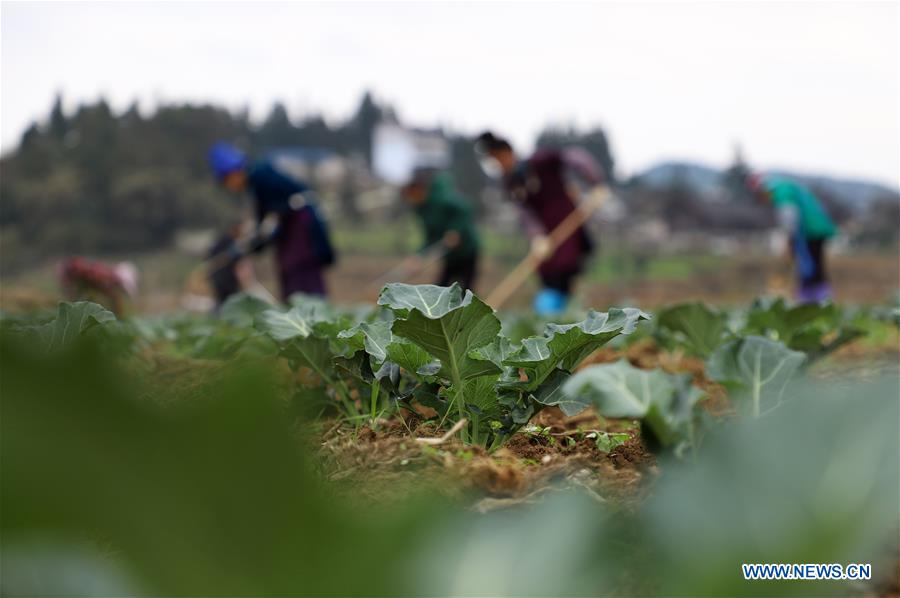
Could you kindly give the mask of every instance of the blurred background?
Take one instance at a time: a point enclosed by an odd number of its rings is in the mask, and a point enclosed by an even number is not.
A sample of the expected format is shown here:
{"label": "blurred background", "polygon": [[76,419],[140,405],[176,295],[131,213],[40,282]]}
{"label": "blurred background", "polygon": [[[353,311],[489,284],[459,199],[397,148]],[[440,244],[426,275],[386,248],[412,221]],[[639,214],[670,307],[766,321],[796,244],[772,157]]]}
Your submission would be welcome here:
{"label": "blurred background", "polygon": [[[479,215],[486,255],[476,292],[489,291],[526,252],[515,209],[481,171],[473,149],[473,138],[486,127],[506,135],[522,153],[551,144],[584,146],[608,172],[618,197],[592,221],[601,245],[579,290],[582,304],[599,307],[630,302],[647,308],[692,298],[735,304],[767,291],[779,273],[771,210],[751,199],[740,182],[750,169],[791,176],[815,191],[842,229],[830,252],[837,301],[881,303],[900,287],[898,161],[898,6],[895,2],[829,3],[508,3],[477,5],[442,3],[2,3],[2,162],[0,166],[0,308],[11,309],[53,305],[58,297],[56,269],[61,259],[74,255],[135,262],[142,273],[138,309],[158,312],[182,306],[190,277],[216,236],[251,206],[217,187],[206,163],[206,150],[216,140],[230,140],[256,158],[266,156],[316,188],[341,258],[328,275],[332,296],[339,302],[361,301],[360,286],[420,245],[419,229],[374,161],[379,131],[442,145],[459,188],[471,199]],[[255,257],[258,277],[272,289],[272,256]],[[434,273],[424,272],[415,282],[430,281]]]}

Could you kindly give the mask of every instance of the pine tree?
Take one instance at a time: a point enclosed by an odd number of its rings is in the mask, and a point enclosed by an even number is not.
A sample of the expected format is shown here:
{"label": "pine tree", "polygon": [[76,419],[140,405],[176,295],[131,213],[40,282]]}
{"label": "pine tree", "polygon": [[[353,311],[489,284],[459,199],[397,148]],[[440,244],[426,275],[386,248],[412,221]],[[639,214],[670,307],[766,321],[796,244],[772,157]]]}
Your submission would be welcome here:
{"label": "pine tree", "polygon": [[69,124],[63,110],[63,101],[61,93],[57,93],[50,113],[48,129],[51,136],[55,139],[60,140],[64,139],[69,130]]}
{"label": "pine tree", "polygon": [[752,195],[747,186],[747,180],[751,172],[744,159],[741,145],[736,143],[734,151],[734,158],[732,164],[723,174],[722,184],[726,191],[729,200],[736,202],[749,202],[753,200]]}

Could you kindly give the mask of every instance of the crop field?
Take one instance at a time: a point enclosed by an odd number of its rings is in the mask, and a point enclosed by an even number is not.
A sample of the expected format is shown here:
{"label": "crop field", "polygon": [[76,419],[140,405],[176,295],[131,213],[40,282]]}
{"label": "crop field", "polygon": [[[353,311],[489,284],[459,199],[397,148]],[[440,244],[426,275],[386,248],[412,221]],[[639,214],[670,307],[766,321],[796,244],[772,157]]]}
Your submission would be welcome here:
{"label": "crop field", "polygon": [[[673,304],[651,311],[627,308],[569,314],[558,323],[494,309],[462,289],[394,283],[382,288],[375,307],[345,308],[297,295],[289,307],[275,307],[247,294],[230,298],[216,318],[182,314],[117,317],[94,302],[60,303],[57,309],[0,318],[3,392],[2,575],[10,595],[606,595],[891,595],[898,592],[899,416],[898,405],[898,307],[792,306],[780,299],[761,299],[727,311],[702,303]],[[871,580],[749,581],[742,576],[741,563],[871,563]]]}

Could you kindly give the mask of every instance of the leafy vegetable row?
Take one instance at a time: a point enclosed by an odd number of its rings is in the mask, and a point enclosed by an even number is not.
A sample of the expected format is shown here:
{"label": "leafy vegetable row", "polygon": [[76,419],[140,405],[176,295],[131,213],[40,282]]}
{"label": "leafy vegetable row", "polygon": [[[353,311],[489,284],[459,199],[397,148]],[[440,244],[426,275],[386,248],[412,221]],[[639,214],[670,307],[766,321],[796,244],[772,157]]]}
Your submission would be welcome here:
{"label": "leafy vegetable row", "polygon": [[297,305],[287,312],[267,311],[258,315],[255,326],[278,343],[280,353],[296,366],[302,365],[315,371],[335,395],[349,417],[356,417],[349,385],[339,379],[348,374],[357,387],[364,389],[362,398],[372,417],[394,405],[421,406],[432,410],[441,425],[466,420],[462,433],[463,440],[496,449],[546,405],[559,405],[567,414],[582,410],[590,403],[562,392],[562,386],[583,359],[615,337],[632,332],[638,322],[649,317],[638,309],[614,309],[607,313],[591,312],[579,323],[563,325],[548,324],[542,335],[525,338],[521,343],[514,343],[502,334],[500,322],[492,309],[469,291],[454,287],[396,284],[386,285],[377,303],[387,308],[374,319],[338,331],[340,324],[315,306]]}
{"label": "leafy vegetable row", "polygon": [[[703,395],[686,376],[638,369],[625,362],[590,366],[574,375],[575,367],[604,344],[630,335],[649,315],[632,308],[591,311],[579,322],[564,324],[546,323],[540,333],[514,341],[505,334],[495,311],[470,292],[455,286],[389,284],[382,290],[376,310],[342,312],[320,300],[298,297],[286,312],[246,294],[228,300],[216,320],[174,316],[119,321],[100,305],[84,302],[60,304],[55,318],[40,320],[3,317],[2,327],[27,336],[44,352],[58,351],[83,336],[101,335],[112,353],[128,354],[152,344],[185,356],[215,358],[283,356],[294,370],[310,371],[296,387],[296,400],[306,409],[337,409],[350,421],[374,420],[403,406],[448,427],[464,419],[463,440],[493,449],[504,443],[546,406],[557,406],[569,416],[593,406],[604,417],[637,419],[650,446],[681,451],[695,444],[701,429],[696,406]],[[723,312],[697,302],[662,309],[649,328],[660,345],[705,359],[707,377],[724,385],[734,401],[752,416],[762,416],[781,403],[789,383],[806,365],[863,334],[862,318],[831,304],[789,307],[783,300],[759,301],[744,312]]]}

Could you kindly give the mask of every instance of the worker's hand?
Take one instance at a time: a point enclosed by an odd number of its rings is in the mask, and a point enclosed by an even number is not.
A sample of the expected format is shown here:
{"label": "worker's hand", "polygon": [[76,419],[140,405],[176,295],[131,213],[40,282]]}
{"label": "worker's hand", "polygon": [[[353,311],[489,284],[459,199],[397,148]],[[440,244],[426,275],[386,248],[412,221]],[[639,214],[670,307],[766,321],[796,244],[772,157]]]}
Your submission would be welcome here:
{"label": "worker's hand", "polygon": [[457,247],[460,243],[461,239],[459,231],[451,230],[446,232],[442,239],[442,243],[446,249],[453,249]]}
{"label": "worker's hand", "polygon": [[599,205],[606,201],[608,194],[608,190],[607,185],[601,184],[594,186],[584,194],[584,203],[590,205]]}
{"label": "worker's hand", "polygon": [[257,231],[257,235],[263,238],[268,238],[274,235],[279,223],[279,215],[272,213],[266,215],[258,227]]}
{"label": "worker's hand", "polygon": [[545,260],[550,254],[551,249],[549,238],[545,235],[539,235],[532,238],[530,246],[530,255],[535,258],[541,261]]}

